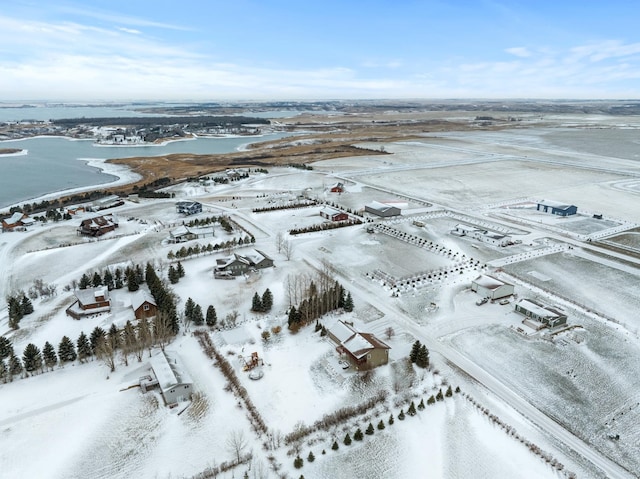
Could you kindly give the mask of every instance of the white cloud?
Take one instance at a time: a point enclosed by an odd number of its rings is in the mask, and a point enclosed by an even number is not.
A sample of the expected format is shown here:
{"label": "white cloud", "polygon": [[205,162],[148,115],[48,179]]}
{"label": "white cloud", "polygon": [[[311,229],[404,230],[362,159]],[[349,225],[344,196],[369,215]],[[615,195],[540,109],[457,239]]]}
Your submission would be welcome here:
{"label": "white cloud", "polygon": [[126,33],[139,35],[139,34],[143,33],[139,30],[122,27],[119,27],[118,30],[119,30]]}
{"label": "white cloud", "polygon": [[529,57],[533,54],[526,48],[524,47],[511,47],[513,48],[508,48],[504,51],[510,54],[518,57],[525,58]]}

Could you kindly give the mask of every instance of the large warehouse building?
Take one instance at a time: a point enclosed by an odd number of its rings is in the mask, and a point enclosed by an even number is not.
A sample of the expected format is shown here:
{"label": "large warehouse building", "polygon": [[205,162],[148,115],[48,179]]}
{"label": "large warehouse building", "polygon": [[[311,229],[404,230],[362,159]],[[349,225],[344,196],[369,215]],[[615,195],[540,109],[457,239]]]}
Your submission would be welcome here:
{"label": "large warehouse building", "polygon": [[472,291],[476,292],[481,296],[493,300],[507,297],[514,294],[514,285],[507,283],[489,275],[481,275],[473,281],[471,287]]}

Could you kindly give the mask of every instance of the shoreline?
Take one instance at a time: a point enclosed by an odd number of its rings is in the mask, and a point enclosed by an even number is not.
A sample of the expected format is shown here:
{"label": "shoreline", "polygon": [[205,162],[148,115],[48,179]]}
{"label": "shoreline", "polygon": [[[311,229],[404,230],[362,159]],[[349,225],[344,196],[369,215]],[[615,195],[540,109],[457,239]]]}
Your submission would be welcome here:
{"label": "shoreline", "polygon": [[116,177],[113,181],[85,186],[60,190],[35,197],[26,199],[16,203],[0,207],[0,211],[9,209],[15,207],[19,207],[27,203],[38,203],[43,201],[55,199],[79,193],[96,190],[103,187],[108,188],[125,185],[141,180],[143,177],[126,166],[112,163],[107,163],[108,159],[86,158],[78,158],[77,161],[83,161],[88,166],[97,169],[102,173]]}
{"label": "shoreline", "polygon": [[21,149],[20,151],[9,153],[4,153],[0,152],[0,158],[5,157],[25,156],[29,155],[28,154],[28,149]]}

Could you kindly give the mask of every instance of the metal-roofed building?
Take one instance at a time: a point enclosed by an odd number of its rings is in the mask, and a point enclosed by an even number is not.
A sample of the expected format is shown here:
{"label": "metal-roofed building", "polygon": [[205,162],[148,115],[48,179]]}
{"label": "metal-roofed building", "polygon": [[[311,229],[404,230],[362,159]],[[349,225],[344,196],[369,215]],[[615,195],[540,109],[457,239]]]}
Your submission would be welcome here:
{"label": "metal-roofed building", "polygon": [[551,328],[567,324],[567,315],[562,311],[555,307],[551,307],[530,299],[522,299],[515,304],[515,311],[527,317],[546,325]]}
{"label": "metal-roofed building", "polygon": [[577,213],[577,206],[573,205],[569,205],[557,202],[545,200],[541,200],[541,201],[537,203],[536,209],[543,212],[548,213],[555,215],[562,216],[568,216],[573,215]]}
{"label": "metal-roofed building", "polygon": [[103,312],[109,312],[111,309],[111,303],[108,288],[105,286],[95,288],[79,289],[75,291],[76,301],[66,309],[66,314],[76,319],[80,319],[83,317]]}
{"label": "metal-roofed building", "polygon": [[151,367],[166,405],[173,406],[180,402],[190,400],[193,386],[193,382],[191,378],[184,369],[177,355],[168,351],[161,351],[160,353],[152,357],[150,361]]}
{"label": "metal-roofed building", "polygon": [[486,298],[494,300],[510,296],[514,294],[514,285],[504,282],[499,279],[489,275],[481,275],[472,281],[471,290]]}
{"label": "metal-roofed building", "polygon": [[395,206],[375,201],[374,201],[365,206],[365,212],[378,216],[383,217],[388,217],[397,216],[401,214],[401,209]]}

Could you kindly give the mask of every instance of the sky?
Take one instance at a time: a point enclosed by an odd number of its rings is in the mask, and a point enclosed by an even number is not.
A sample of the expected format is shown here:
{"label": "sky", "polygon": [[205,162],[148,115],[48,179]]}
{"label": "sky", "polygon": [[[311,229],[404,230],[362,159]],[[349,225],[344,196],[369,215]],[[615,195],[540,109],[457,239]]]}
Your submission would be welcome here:
{"label": "sky", "polygon": [[95,101],[164,100],[168,101],[459,98],[634,99],[640,97],[640,3],[630,0],[476,0],[334,0],[312,1],[288,0],[83,0],[0,0],[0,101],[11,102],[33,100]]}

